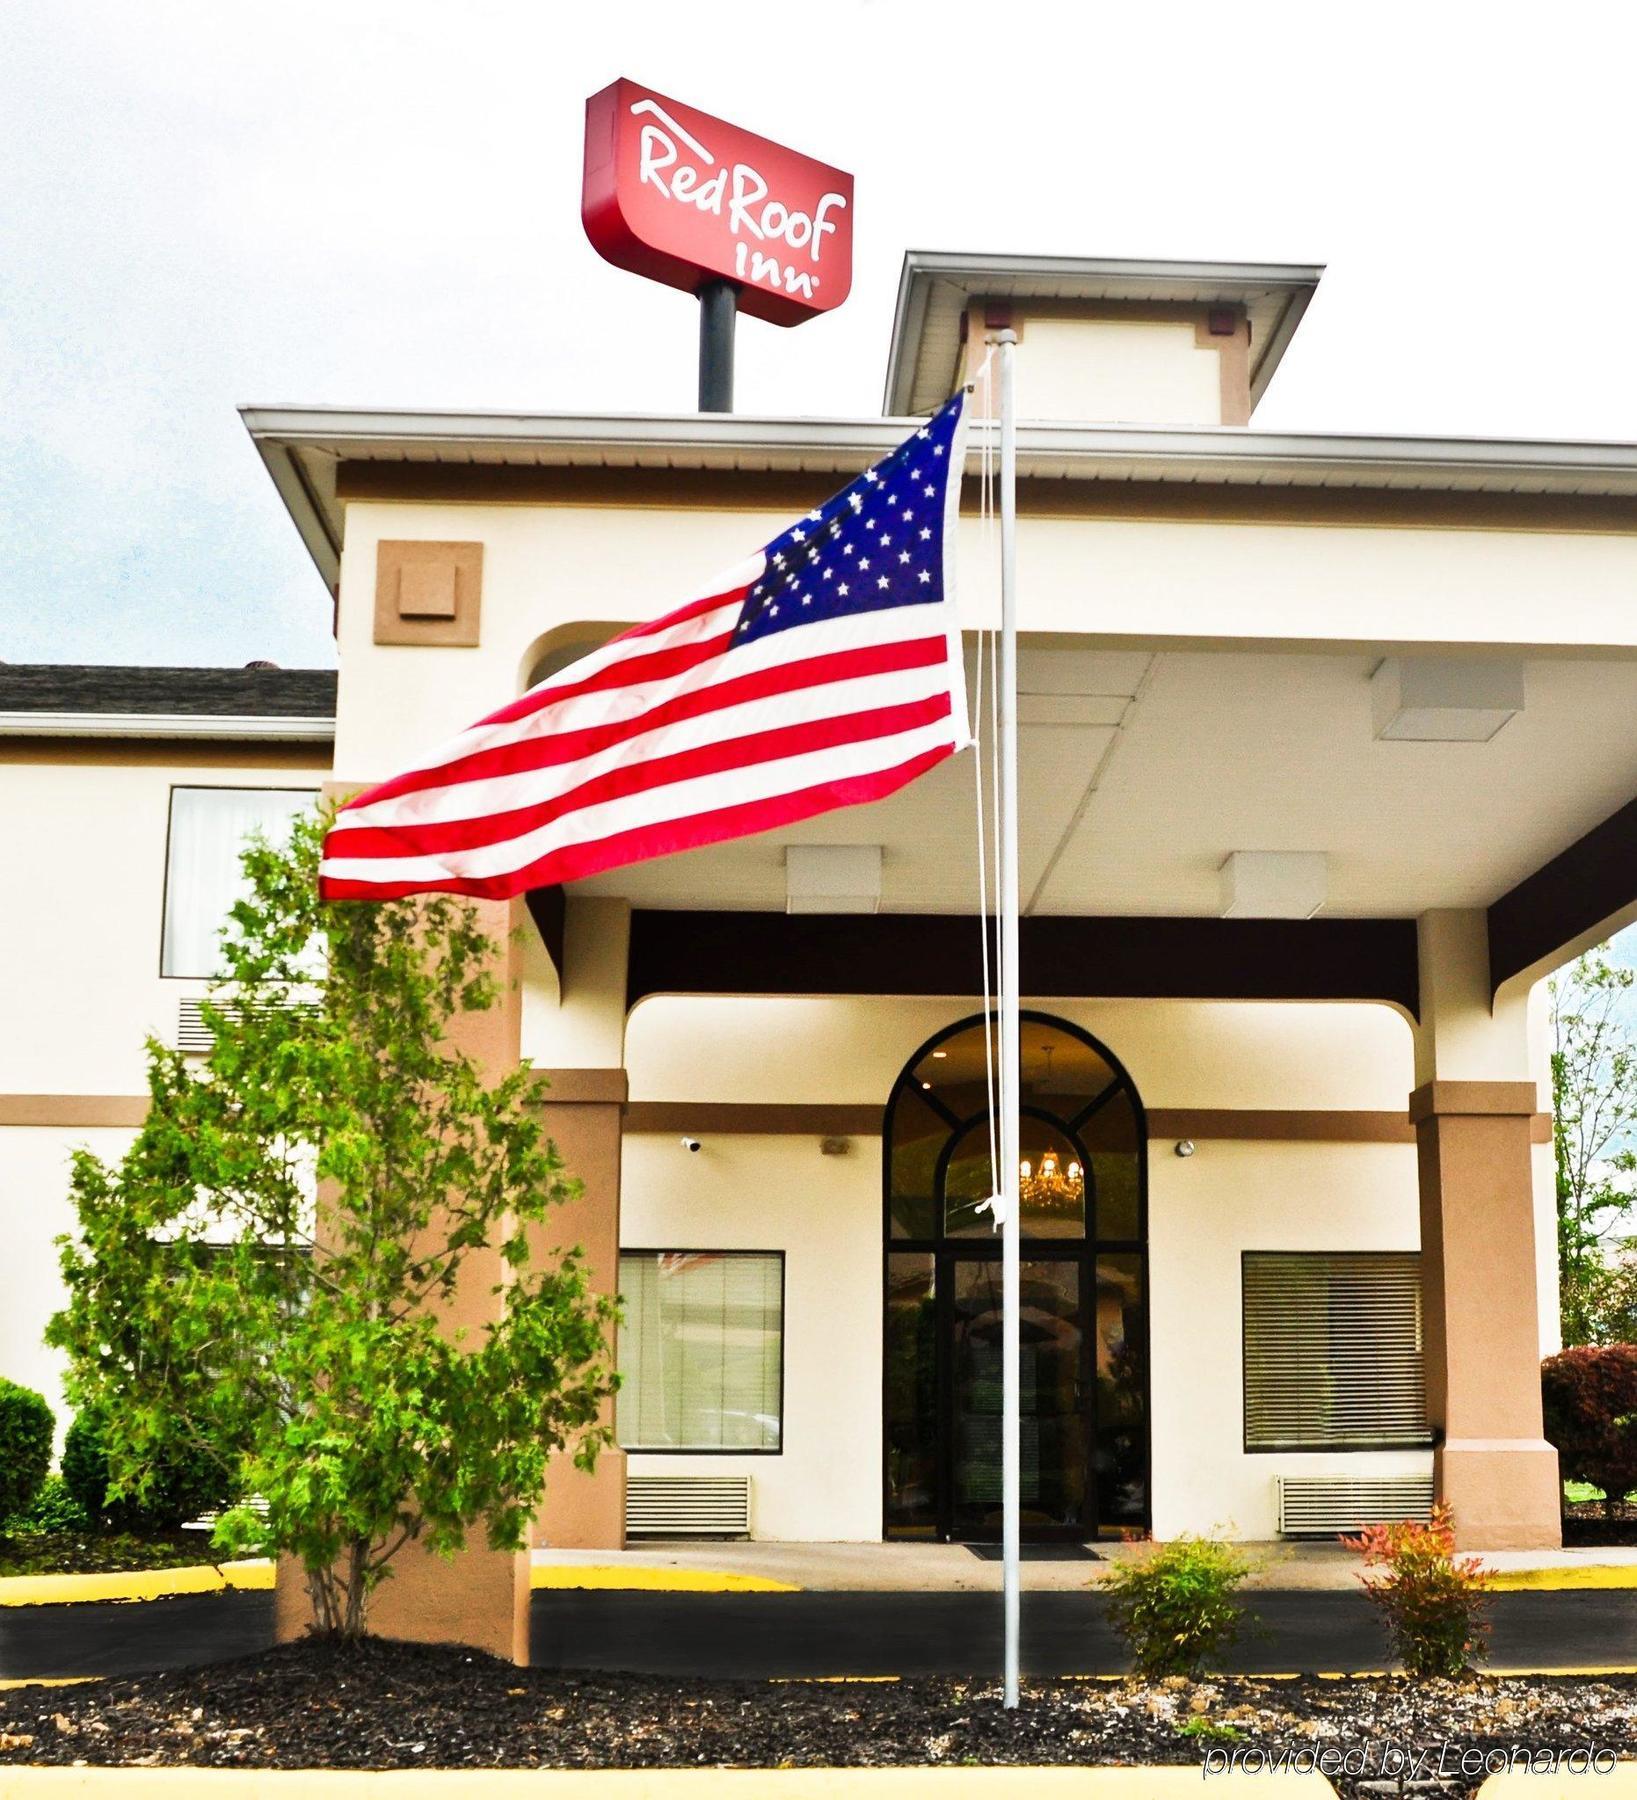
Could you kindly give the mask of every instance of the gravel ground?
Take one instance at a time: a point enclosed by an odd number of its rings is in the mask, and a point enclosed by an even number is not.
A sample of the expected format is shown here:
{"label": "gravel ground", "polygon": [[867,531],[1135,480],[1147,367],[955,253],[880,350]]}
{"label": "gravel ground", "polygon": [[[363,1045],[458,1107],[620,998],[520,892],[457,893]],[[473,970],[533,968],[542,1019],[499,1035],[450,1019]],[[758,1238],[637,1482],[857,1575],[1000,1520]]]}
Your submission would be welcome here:
{"label": "gravel ground", "polygon": [[[844,1684],[691,1681],[524,1670],[471,1651],[372,1640],[348,1652],[309,1640],[235,1662],[70,1687],[0,1690],[0,1762],[246,1767],[593,1767],[1064,1763],[1199,1763],[1205,1754],[1331,1752],[1348,1760],[1334,1782],[1344,1796],[1413,1792],[1464,1796],[1477,1791],[1482,1770],[1459,1773],[1461,1752],[1602,1751],[1637,1757],[1637,1679],[1481,1678],[1456,1684],[1355,1680],[1224,1678],[1208,1682],[1059,1681],[1027,1683],[1022,1710],[1006,1715],[993,1684],[936,1679]],[[1421,1753],[1421,1767],[1406,1770],[1403,1758]],[[1401,1787],[1394,1768],[1422,1784]]]}

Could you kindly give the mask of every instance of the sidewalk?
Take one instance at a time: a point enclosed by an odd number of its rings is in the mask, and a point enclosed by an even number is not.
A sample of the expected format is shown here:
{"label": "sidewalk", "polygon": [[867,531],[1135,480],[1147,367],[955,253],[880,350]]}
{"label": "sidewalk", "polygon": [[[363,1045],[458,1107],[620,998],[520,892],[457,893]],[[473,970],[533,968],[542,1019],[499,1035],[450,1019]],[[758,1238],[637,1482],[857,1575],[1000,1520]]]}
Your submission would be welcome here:
{"label": "sidewalk", "polygon": [[[642,1540],[623,1552],[538,1548],[533,1553],[536,1587],[632,1587],[705,1591],[764,1587],[764,1591],[855,1592],[999,1592],[1003,1568],[964,1545],[928,1543],[813,1543]],[[1490,1552],[1482,1560],[1498,1573],[1498,1589],[1637,1588],[1637,1546]],[[1245,1586],[1259,1590],[1355,1590],[1359,1559],[1337,1544],[1276,1541],[1242,1546],[1256,1567]],[[1145,1553],[1142,1545],[1099,1543],[1090,1557],[1078,1546],[1026,1546],[1021,1578],[1026,1592],[1081,1589],[1102,1579],[1114,1562]]]}

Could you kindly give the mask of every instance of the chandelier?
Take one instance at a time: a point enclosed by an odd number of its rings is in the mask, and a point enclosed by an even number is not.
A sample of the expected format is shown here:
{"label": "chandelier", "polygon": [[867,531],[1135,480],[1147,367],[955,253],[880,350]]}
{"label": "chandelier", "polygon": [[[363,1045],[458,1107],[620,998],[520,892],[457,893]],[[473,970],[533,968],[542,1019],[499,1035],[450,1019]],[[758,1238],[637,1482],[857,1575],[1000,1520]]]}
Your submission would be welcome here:
{"label": "chandelier", "polygon": [[1071,1160],[1063,1169],[1054,1150],[1042,1153],[1038,1173],[1027,1158],[1019,1162],[1019,1189],[1020,1205],[1038,1211],[1077,1211],[1083,1209],[1085,1196],[1084,1175],[1080,1162]]}

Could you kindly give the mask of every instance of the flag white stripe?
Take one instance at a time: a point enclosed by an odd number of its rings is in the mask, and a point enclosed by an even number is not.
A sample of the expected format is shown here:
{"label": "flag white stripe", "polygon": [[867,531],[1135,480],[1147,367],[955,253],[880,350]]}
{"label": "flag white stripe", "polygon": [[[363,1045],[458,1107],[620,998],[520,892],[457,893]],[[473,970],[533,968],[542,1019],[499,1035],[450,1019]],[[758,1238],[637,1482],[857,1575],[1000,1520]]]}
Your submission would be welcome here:
{"label": "flag white stripe", "polygon": [[536,862],[567,844],[591,842],[646,826],[660,824],[896,767],[930,749],[954,748],[963,731],[959,720],[947,718],[914,729],[726,771],[575,810],[530,833],[495,844],[439,854],[398,858],[369,857],[325,859],[320,872],[329,878],[389,884],[451,875],[463,879],[485,879],[507,874]]}
{"label": "flag white stripe", "polygon": [[771,695],[656,727],[581,758],[499,776],[451,783],[349,810],[339,822],[339,829],[421,827],[506,813],[550,799],[613,770],[768,731],[894,706],[950,692],[948,666],[942,662],[931,666],[882,672]]}

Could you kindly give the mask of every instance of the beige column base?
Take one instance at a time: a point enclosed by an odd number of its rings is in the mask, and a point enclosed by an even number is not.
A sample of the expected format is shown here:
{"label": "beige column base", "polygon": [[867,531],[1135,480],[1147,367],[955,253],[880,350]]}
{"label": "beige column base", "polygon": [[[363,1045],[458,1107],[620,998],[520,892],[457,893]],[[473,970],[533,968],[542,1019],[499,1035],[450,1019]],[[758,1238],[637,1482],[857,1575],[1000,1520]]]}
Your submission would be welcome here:
{"label": "beige column base", "polygon": [[1435,1491],[1453,1509],[1457,1547],[1470,1551],[1557,1548],[1561,1546],[1561,1491],[1557,1452],[1546,1440],[1497,1439],[1460,1439],[1447,1441],[1434,1452]]}
{"label": "beige column base", "polygon": [[589,1476],[574,1466],[571,1454],[559,1454],[549,1464],[544,1501],[536,1519],[535,1543],[556,1548],[621,1550],[625,1549],[626,1487],[626,1452],[615,1445],[601,1451],[594,1474]]}
{"label": "beige column base", "polygon": [[[477,1544],[447,1560],[416,1545],[406,1546],[391,1563],[392,1574],[378,1586],[369,1604],[366,1623],[372,1635],[416,1642],[453,1643],[474,1648],[525,1666],[529,1659],[530,1560],[527,1552],[490,1551],[483,1542],[479,1526]],[[304,1635],[314,1621],[300,1563],[291,1557],[279,1558],[275,1590],[275,1638],[282,1643]]]}
{"label": "beige column base", "polygon": [[[540,1116],[567,1169],[582,1184],[579,1194],[554,1210],[530,1238],[535,1253],[543,1261],[552,1261],[557,1247],[578,1246],[584,1251],[587,1276],[594,1292],[611,1295],[618,1292],[620,1168],[623,1105],[628,1079],[623,1068],[549,1071]],[[535,1542],[559,1548],[619,1550],[625,1547],[626,1455],[612,1444],[600,1453],[593,1475],[575,1468],[571,1454],[559,1454],[549,1465],[543,1502],[535,1522]],[[602,1411],[603,1423],[614,1422],[613,1402]]]}

